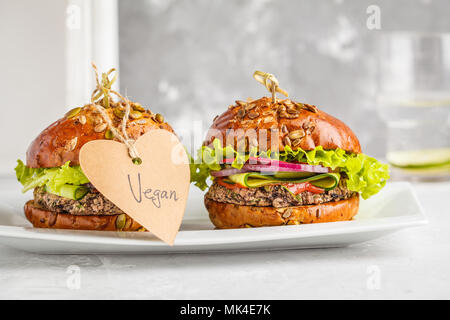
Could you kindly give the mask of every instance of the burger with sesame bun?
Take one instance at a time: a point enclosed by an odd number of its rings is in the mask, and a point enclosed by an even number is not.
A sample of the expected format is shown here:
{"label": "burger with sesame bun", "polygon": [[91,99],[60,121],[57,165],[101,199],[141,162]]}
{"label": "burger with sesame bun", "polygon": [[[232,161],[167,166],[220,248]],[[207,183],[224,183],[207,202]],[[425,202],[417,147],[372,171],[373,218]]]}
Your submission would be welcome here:
{"label": "burger with sesame bun", "polygon": [[[82,172],[79,161],[79,152],[83,145],[91,140],[104,139],[120,140],[118,135],[121,131],[122,123],[126,121],[125,129],[129,139],[135,140],[146,132],[156,129],[173,130],[160,114],[155,114],[138,103],[131,102],[111,89],[112,81],[108,78],[115,69],[111,69],[107,74],[103,74],[102,82],[97,82],[97,88],[93,94],[91,103],[71,110],[63,117],[52,124],[39,134],[29,147],[26,156],[26,164],[19,160],[15,170],[18,181],[23,185],[23,192],[33,190],[34,198],[26,203],[24,209],[26,218],[31,222],[34,227],[47,228],[99,230],[146,231],[143,227],[122,211],[96,189]],[[113,101],[111,94],[121,97],[119,102]]]}
{"label": "burger with sesame bun", "polygon": [[389,179],[388,166],[362,153],[360,143],[352,130],[341,121],[320,110],[316,106],[287,99],[279,99],[274,95],[279,92],[287,96],[287,92],[279,88],[277,80],[273,75],[257,71],[254,75],[255,79],[264,84],[272,93],[272,97],[263,97],[256,100],[238,101],[214,119],[202,147],[199,151],[195,166],[192,170],[192,181],[203,190],[208,187],[207,180],[213,181],[203,199],[212,223],[218,228],[232,228],[274,226],[351,220],[358,212],[360,194],[365,199],[377,193]]}

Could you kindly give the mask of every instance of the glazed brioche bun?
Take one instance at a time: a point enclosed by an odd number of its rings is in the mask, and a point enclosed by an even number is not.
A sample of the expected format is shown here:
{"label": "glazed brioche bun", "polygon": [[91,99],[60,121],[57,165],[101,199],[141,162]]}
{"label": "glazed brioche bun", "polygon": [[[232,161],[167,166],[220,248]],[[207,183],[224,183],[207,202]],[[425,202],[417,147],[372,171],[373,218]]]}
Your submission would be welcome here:
{"label": "glazed brioche bun", "polygon": [[40,228],[68,229],[87,230],[110,231],[145,231],[144,227],[127,215],[90,215],[84,216],[68,214],[62,214],[47,210],[34,202],[34,200],[29,200],[24,207],[25,216],[31,223],[33,227]]}
{"label": "glazed brioche bun", "polygon": [[[102,139],[106,139],[108,128],[101,115],[93,105],[89,104],[81,108],[76,108],[70,111],[62,118],[52,124],[39,134],[29,147],[26,156],[27,167],[40,168],[58,167],[63,165],[69,160],[71,165],[79,165],[79,151],[84,144],[92,140]],[[134,107],[140,110],[141,117],[134,119],[131,116],[127,125],[127,132],[130,138],[134,140],[150,130],[157,129],[164,129],[173,133],[171,126],[163,121],[157,121],[162,119],[160,115],[157,116],[150,111],[146,110],[141,107]],[[118,102],[105,110],[115,127],[119,127],[123,116],[117,110],[123,111],[124,105]]]}
{"label": "glazed brioche bun", "polygon": [[[251,147],[257,147],[259,151],[274,150],[283,151],[287,144],[292,150],[302,149],[308,151],[320,146],[327,150],[340,148],[349,153],[361,153],[361,147],[358,139],[351,129],[341,121],[322,111],[313,105],[298,103],[289,99],[277,99],[274,104],[269,96],[256,100],[238,101],[222,114],[215,118],[202,145],[211,146],[214,139],[219,139],[223,146],[230,145],[236,150],[242,150],[249,151]],[[205,197],[205,204],[212,222],[217,228],[230,228],[272,226],[290,224],[317,223],[350,220],[358,213],[359,195],[357,194],[349,199],[318,204],[283,208],[249,206],[218,202]],[[247,131],[256,132],[256,136],[246,135]],[[238,134],[239,130],[244,132],[244,136]]]}
{"label": "glazed brioche bun", "polygon": [[[79,152],[83,145],[91,140],[104,139],[111,139],[118,140],[108,135],[108,129],[106,123],[94,105],[88,104],[81,108],[76,108],[70,111],[62,118],[52,124],[39,134],[29,147],[26,156],[27,167],[41,168],[60,167],[70,160],[70,165],[79,165]],[[24,210],[26,218],[31,222],[34,227],[45,228],[99,230],[140,231],[144,228],[125,213],[112,215],[106,213],[102,214],[78,215],[51,211],[41,206],[34,200],[30,200],[25,205]],[[136,139],[150,130],[159,129],[167,130],[173,133],[171,126],[164,121],[161,115],[157,115],[135,103],[131,103],[133,114],[129,119],[126,130],[130,139]],[[104,110],[115,127],[119,128],[123,117],[124,103],[116,102],[111,102],[111,107]]]}
{"label": "glazed brioche bun", "polygon": [[226,203],[219,202],[205,198],[205,205],[209,213],[210,219],[215,226],[220,229],[235,228],[272,226],[305,224],[326,222],[345,221],[350,220],[357,214],[359,205],[359,196],[355,195],[349,199],[335,202],[329,202],[316,205],[308,205],[283,208],[265,207],[249,206]]}
{"label": "glazed brioche bun", "polygon": [[[237,150],[241,141],[236,132],[240,129],[245,130],[254,129],[257,133],[256,141],[247,141],[246,146],[246,152],[253,145],[258,146],[259,151],[272,150],[284,150],[284,146],[288,144],[294,150],[300,148],[304,150],[312,150],[319,145],[328,150],[340,148],[350,153],[361,153],[361,147],[358,139],[351,129],[341,121],[318,109],[313,105],[298,103],[288,99],[277,99],[277,103],[273,103],[271,98],[265,97],[260,99],[246,102],[238,101],[219,116],[214,119],[203,145],[210,146],[217,137],[223,144],[231,145]],[[292,132],[296,132],[298,138],[288,138]],[[279,136],[272,140],[272,135],[277,131]],[[261,146],[261,141],[266,139],[267,143]],[[246,140],[250,140],[255,137],[248,136]],[[264,132],[266,136],[261,136],[260,132]]]}

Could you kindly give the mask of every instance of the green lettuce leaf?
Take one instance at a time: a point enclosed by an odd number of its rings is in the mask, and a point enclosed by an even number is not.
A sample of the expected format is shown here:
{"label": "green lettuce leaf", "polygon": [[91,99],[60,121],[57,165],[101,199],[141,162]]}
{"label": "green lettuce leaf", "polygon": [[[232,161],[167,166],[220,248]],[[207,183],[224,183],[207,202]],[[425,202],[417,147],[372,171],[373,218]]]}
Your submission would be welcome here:
{"label": "green lettuce leaf", "polygon": [[37,187],[45,187],[48,192],[61,195],[61,188],[66,185],[70,185],[79,186],[88,183],[89,181],[82,171],[80,166],[69,166],[69,161],[60,167],[48,168],[33,168],[27,167],[21,160],[17,160],[18,164],[15,169],[17,179],[23,186],[22,193]]}
{"label": "green lettuce leaf", "polygon": [[274,152],[268,151],[262,152],[258,152],[256,147],[245,154],[239,153],[230,146],[222,147],[220,140],[214,139],[212,147],[202,146],[198,152],[198,160],[191,162],[191,180],[198,187],[203,190],[207,188],[207,180],[210,175],[211,170],[220,170],[222,167],[220,163],[224,158],[235,158],[231,166],[240,170],[249,157],[261,157],[279,160],[289,162],[305,162],[312,165],[320,165],[334,169],[338,169],[340,173],[344,172],[348,176],[347,185],[348,189],[355,192],[360,192],[362,197],[366,199],[380,191],[385,186],[386,182],[389,178],[389,165],[378,162],[376,159],[363,154],[354,154],[346,153],[344,149],[328,150],[324,150],[322,146],[317,147],[313,150],[309,151],[305,151],[301,149],[293,150],[287,146],[283,152]]}

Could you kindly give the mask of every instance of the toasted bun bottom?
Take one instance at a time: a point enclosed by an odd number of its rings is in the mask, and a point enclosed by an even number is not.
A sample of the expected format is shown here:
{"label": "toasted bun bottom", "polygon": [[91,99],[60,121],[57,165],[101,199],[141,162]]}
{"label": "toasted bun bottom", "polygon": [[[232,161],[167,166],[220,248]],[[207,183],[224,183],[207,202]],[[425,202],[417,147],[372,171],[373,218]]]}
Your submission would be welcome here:
{"label": "toasted bun bottom", "polygon": [[209,216],[213,224],[219,229],[250,227],[275,226],[290,224],[303,224],[327,222],[344,221],[350,220],[357,214],[359,206],[359,194],[349,199],[335,202],[331,202],[315,205],[310,205],[281,208],[267,207],[245,206],[218,202],[205,198],[205,205],[209,213]]}
{"label": "toasted bun bottom", "polygon": [[39,228],[71,229],[88,230],[117,231],[142,231],[146,230],[142,226],[127,215],[114,215],[110,216],[104,215],[97,215],[83,216],[67,214],[63,214],[46,210],[36,205],[32,199],[24,205],[24,210],[26,218],[31,222],[34,227]]}

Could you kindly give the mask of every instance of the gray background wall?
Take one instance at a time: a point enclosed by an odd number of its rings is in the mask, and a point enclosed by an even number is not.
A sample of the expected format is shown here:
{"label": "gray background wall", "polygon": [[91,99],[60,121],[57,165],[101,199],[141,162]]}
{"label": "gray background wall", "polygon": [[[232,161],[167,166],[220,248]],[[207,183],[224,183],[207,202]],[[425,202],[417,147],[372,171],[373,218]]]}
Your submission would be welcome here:
{"label": "gray background wall", "polygon": [[[384,155],[384,127],[375,110],[376,74],[374,43],[381,31],[370,31],[366,28],[367,6],[376,3],[381,9],[382,32],[391,30],[450,31],[450,0],[385,0],[381,1],[351,0],[332,1],[294,0],[119,0],[120,64],[122,90],[134,99],[150,105],[155,111],[163,113],[179,133],[191,128],[192,120],[203,120],[205,130],[213,117],[236,99],[266,95],[265,89],[250,77],[256,68],[277,74],[282,86],[297,100],[314,103],[347,122],[358,134],[366,152],[378,156]],[[65,22],[67,1],[55,0],[0,0],[0,137],[0,174],[12,174],[16,159],[25,157],[26,148],[40,131],[63,114],[68,108],[65,103]]]}
{"label": "gray background wall", "polygon": [[[377,156],[382,156],[385,148],[385,128],[375,109],[377,67],[376,41],[381,32],[399,30],[450,32],[450,2],[442,0],[386,0],[382,1],[366,0],[313,1],[309,0],[232,0],[225,1],[197,0],[184,1],[174,0],[123,0],[119,2],[121,87],[131,98],[151,106],[154,111],[163,113],[179,132],[191,127],[192,121],[202,119],[205,125],[210,123],[212,118],[237,99],[267,95],[265,88],[252,79],[252,72],[258,69],[275,74],[283,87],[298,101],[313,103],[346,122],[359,136],[365,152]],[[366,23],[368,16],[366,9],[371,3],[381,7],[381,30],[368,30]]]}
{"label": "gray background wall", "polygon": [[24,159],[26,149],[33,139],[49,124],[60,117],[65,111],[65,25],[65,1],[46,0],[33,1],[27,0],[0,0],[0,138],[0,174],[12,174],[18,158]]}

